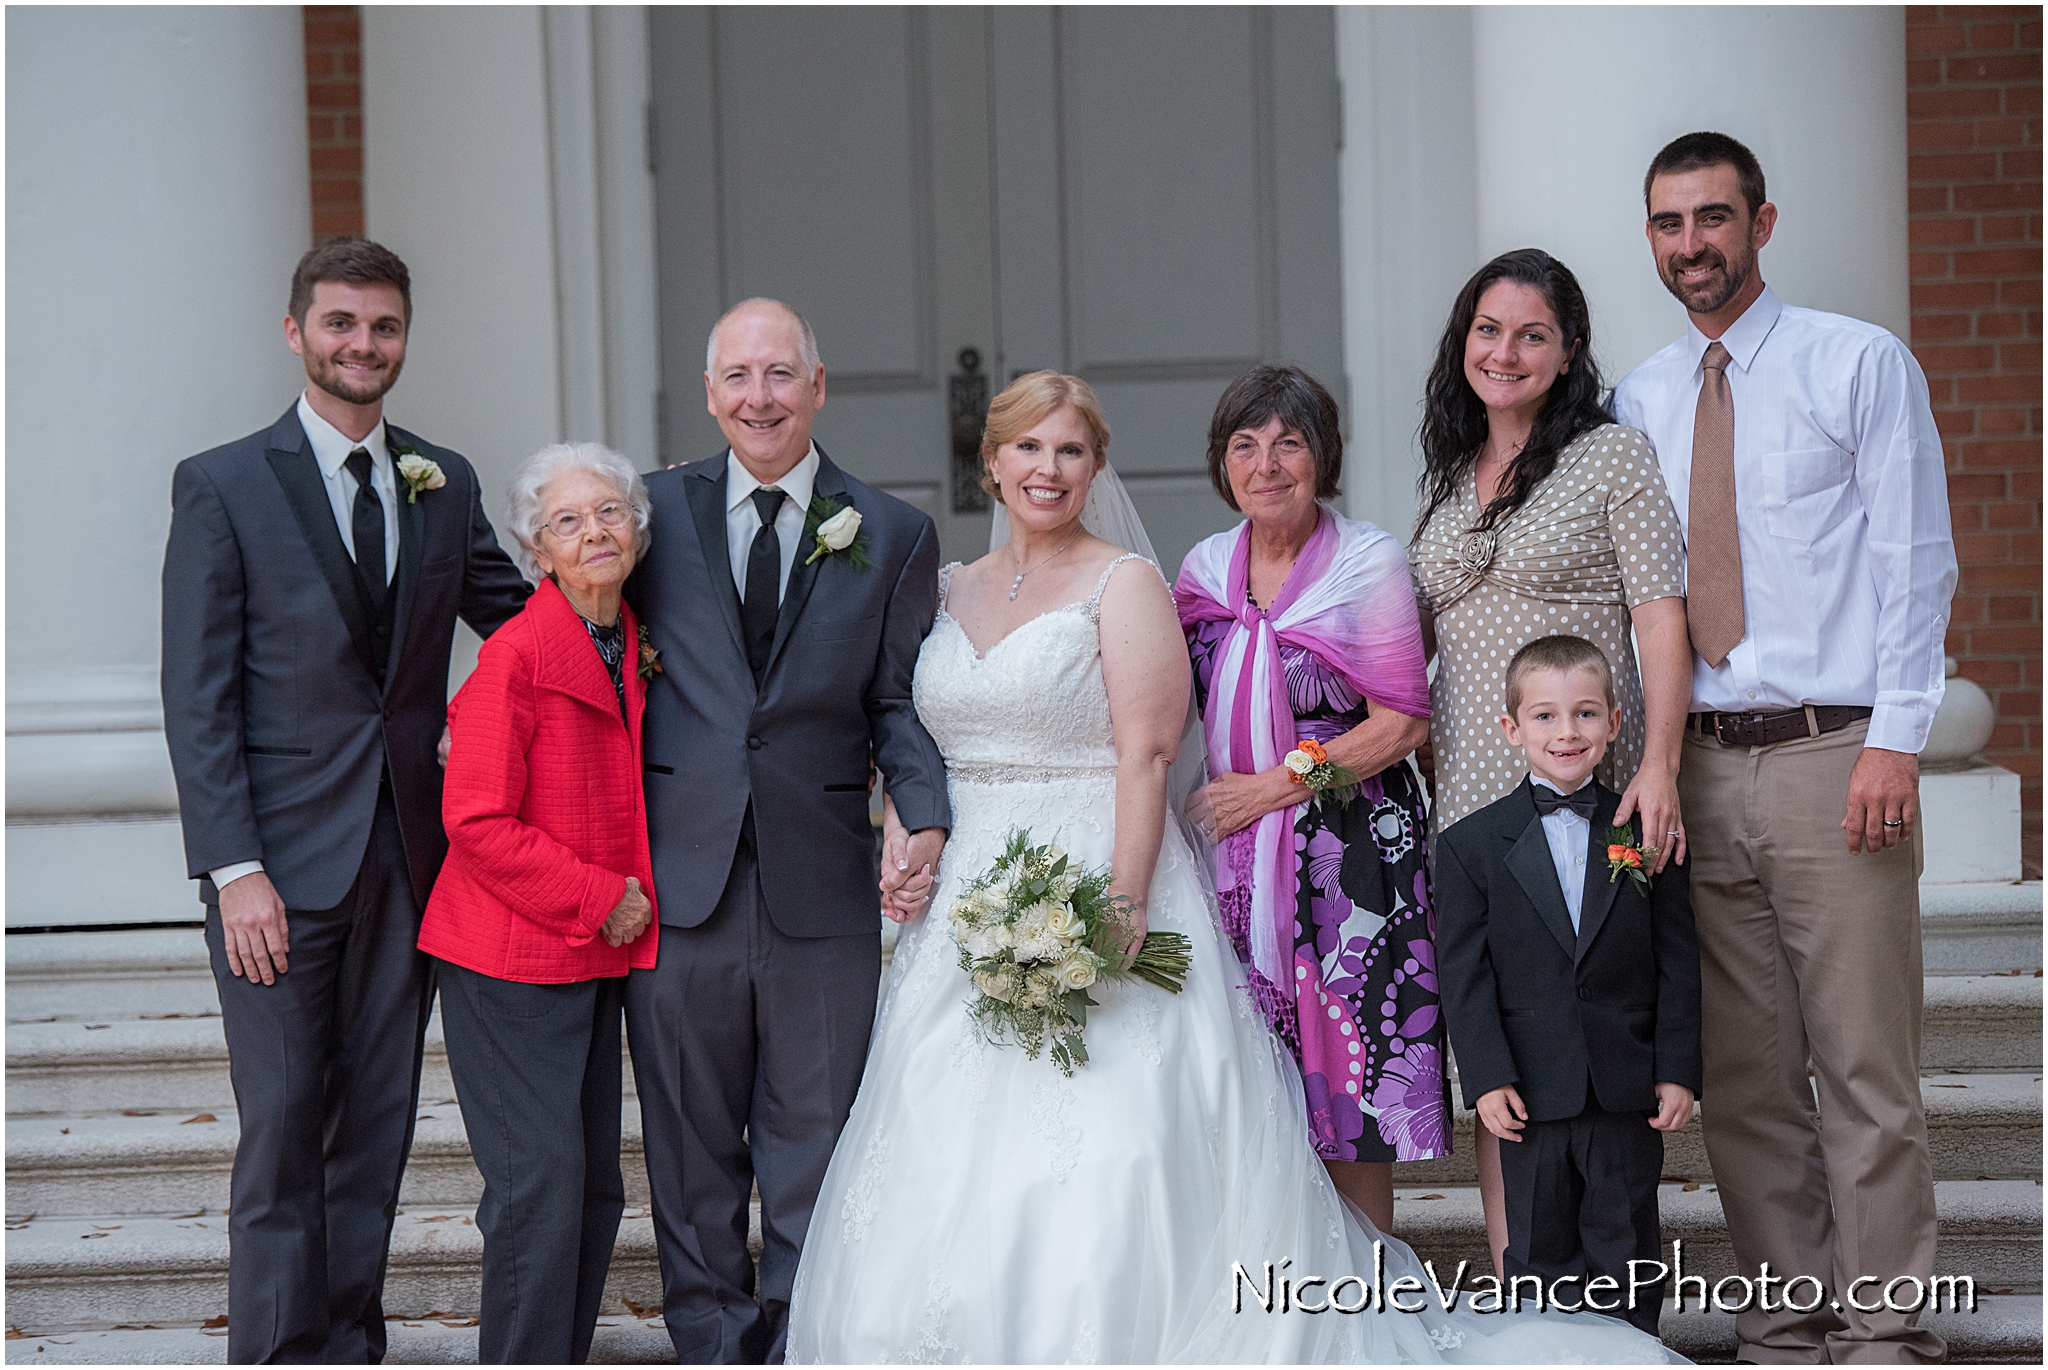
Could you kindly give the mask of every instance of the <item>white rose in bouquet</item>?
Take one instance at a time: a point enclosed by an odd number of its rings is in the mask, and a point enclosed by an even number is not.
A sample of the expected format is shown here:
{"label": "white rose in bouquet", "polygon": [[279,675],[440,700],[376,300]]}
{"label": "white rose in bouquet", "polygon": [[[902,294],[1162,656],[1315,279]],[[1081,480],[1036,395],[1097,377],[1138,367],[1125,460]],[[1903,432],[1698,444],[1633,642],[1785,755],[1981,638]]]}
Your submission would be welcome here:
{"label": "white rose in bouquet", "polygon": [[978,971],[973,974],[972,979],[978,990],[992,998],[1005,1003],[1015,1002],[1020,986],[1018,973],[1013,966],[1004,966],[995,969]]}
{"label": "white rose in bouquet", "polygon": [[1045,931],[1049,936],[1058,940],[1063,947],[1070,946],[1079,939],[1085,930],[1084,924],[1071,908],[1064,904],[1040,906],[1052,909],[1045,920]]}
{"label": "white rose in bouquet", "polygon": [[1069,953],[1059,964],[1056,970],[1061,986],[1068,990],[1083,990],[1092,985],[1097,977],[1097,970],[1091,957],[1079,950]]}

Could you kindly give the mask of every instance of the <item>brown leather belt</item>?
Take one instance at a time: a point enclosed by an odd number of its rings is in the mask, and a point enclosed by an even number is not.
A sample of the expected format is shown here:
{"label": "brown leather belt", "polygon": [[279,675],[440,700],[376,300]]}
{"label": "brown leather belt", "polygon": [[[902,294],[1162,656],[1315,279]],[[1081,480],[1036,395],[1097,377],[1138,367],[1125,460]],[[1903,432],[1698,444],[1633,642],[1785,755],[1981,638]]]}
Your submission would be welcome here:
{"label": "brown leather belt", "polygon": [[1698,712],[1688,715],[1688,728],[1725,746],[1762,746],[1831,733],[1872,715],[1872,708],[1865,706],[1805,706],[1800,708],[1760,712]]}

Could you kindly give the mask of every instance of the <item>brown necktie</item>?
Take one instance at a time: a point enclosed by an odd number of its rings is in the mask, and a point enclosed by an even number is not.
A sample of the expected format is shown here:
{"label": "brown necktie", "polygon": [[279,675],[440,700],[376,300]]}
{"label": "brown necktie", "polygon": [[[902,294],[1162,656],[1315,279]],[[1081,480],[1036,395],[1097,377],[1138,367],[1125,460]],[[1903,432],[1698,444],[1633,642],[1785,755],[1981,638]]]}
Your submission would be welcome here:
{"label": "brown necktie", "polygon": [[1703,381],[1697,404],[1690,480],[1687,549],[1687,620],[1693,647],[1710,666],[1719,667],[1746,632],[1734,469],[1734,408],[1726,370],[1730,357],[1722,342],[1711,342],[1702,359]]}

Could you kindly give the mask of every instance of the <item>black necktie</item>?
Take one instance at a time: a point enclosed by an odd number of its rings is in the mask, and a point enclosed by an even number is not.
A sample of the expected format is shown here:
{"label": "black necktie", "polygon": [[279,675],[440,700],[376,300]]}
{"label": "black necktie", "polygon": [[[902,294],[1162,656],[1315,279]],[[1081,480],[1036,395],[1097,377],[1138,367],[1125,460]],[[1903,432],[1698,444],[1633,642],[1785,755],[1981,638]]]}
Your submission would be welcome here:
{"label": "black necktie", "polygon": [[767,664],[778,616],[781,548],[774,523],[786,493],[776,488],[763,486],[751,495],[760,519],[760,527],[752,543],[748,557],[742,612],[750,666],[758,681]]}
{"label": "black necktie", "polygon": [[381,608],[386,586],[386,535],[385,512],[381,501],[372,486],[372,459],[366,449],[359,446],[350,452],[344,464],[358,484],[352,508],[352,533],[357,567],[372,597],[373,608]]}
{"label": "black necktie", "polygon": [[1561,808],[1569,808],[1590,822],[1596,805],[1596,790],[1592,784],[1584,784],[1571,794],[1561,794],[1544,785],[1532,783],[1531,788],[1538,817],[1546,816]]}

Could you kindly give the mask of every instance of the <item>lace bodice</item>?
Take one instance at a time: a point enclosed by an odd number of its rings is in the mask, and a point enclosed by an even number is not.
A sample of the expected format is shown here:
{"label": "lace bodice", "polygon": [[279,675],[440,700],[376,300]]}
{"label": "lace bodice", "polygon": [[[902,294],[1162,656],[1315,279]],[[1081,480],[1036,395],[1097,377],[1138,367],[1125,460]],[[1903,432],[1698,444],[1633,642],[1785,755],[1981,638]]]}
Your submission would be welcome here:
{"label": "lace bodice", "polygon": [[953,566],[942,575],[941,608],[919,654],[912,693],[918,713],[953,773],[980,767],[1024,767],[1047,770],[1112,768],[1117,764],[1109,706],[1101,668],[1098,627],[1101,594],[1116,566],[1138,556],[1126,553],[1107,566],[1092,595],[1029,619],[978,656],[965,631],[944,608]]}

